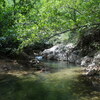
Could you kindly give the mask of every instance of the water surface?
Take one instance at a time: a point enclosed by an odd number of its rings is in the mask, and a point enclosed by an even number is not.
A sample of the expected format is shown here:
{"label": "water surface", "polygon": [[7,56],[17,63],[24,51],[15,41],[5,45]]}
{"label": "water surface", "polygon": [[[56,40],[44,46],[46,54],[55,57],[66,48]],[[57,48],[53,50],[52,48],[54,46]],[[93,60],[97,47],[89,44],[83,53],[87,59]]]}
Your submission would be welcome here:
{"label": "water surface", "polygon": [[24,74],[24,75],[19,72],[16,74],[6,74],[0,75],[0,100],[100,100],[100,92],[95,90],[92,86],[90,81],[85,78],[81,76],[81,74],[80,67],[74,65],[68,64],[65,62],[59,62],[55,61],[55,62],[48,61],[43,62],[48,66],[55,70],[51,73],[48,71],[43,72],[39,71],[35,72],[32,72],[28,74]]}

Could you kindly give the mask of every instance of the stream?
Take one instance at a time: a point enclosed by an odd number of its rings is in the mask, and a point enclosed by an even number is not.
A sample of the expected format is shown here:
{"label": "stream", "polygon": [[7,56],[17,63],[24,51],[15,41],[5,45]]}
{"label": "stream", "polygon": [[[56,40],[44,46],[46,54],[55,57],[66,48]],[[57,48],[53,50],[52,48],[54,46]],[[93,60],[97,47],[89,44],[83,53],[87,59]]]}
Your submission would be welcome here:
{"label": "stream", "polygon": [[69,64],[65,62],[59,61],[61,62],[53,61],[43,61],[45,64],[46,65],[52,68],[52,71],[46,71],[42,72],[38,71],[29,73],[23,72],[16,72],[4,74],[0,74],[0,100],[100,100],[100,91],[93,87],[90,81],[83,76],[81,74],[81,68],[75,65]]}

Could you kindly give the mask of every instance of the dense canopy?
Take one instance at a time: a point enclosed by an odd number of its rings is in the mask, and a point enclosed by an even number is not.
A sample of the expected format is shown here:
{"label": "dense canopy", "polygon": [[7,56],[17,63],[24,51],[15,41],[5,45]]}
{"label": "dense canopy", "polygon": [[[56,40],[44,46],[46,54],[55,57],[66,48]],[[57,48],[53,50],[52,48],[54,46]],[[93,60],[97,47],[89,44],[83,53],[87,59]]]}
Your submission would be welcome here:
{"label": "dense canopy", "polygon": [[[86,27],[80,27],[83,26],[89,27],[92,25],[98,24],[100,21],[100,1],[98,0],[0,0],[0,46],[4,48],[6,47],[7,50],[12,49],[14,50],[19,48],[20,49],[29,45],[33,45],[37,43],[44,43],[48,42],[48,38],[49,39],[56,35],[62,33],[60,34],[65,33],[65,35],[62,35],[62,38],[58,38],[61,40],[60,41],[68,40],[71,36],[72,37],[78,38],[82,33],[80,32]],[[55,41],[55,39],[54,39],[51,41]]]}

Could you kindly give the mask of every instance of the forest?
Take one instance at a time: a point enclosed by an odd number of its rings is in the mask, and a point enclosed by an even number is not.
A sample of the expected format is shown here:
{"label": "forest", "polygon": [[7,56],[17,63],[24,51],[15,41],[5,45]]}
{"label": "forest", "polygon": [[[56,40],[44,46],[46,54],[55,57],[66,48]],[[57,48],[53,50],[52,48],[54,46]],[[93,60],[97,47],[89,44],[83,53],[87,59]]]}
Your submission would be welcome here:
{"label": "forest", "polygon": [[0,100],[100,100],[100,0],[0,0]]}

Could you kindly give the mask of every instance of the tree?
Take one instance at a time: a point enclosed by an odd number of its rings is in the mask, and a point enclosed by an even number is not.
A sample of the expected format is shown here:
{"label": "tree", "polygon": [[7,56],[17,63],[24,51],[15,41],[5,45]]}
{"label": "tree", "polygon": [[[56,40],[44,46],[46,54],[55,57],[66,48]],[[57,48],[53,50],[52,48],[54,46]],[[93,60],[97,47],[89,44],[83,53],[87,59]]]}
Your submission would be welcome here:
{"label": "tree", "polygon": [[[73,36],[77,38],[80,33],[81,35],[81,31],[79,31],[84,29],[85,28],[80,26],[86,26],[88,27],[93,24],[100,22],[100,1],[98,0],[1,0],[0,6],[1,10],[0,17],[1,32],[0,36],[6,38],[5,41],[7,41],[6,39],[9,37],[13,38],[13,40],[18,42],[19,48],[21,49],[29,45],[39,43],[44,43],[49,40],[47,39],[50,37],[57,35],[57,34],[67,32],[66,30],[72,31],[68,34],[73,37]],[[18,48],[18,46],[15,47]]]}

